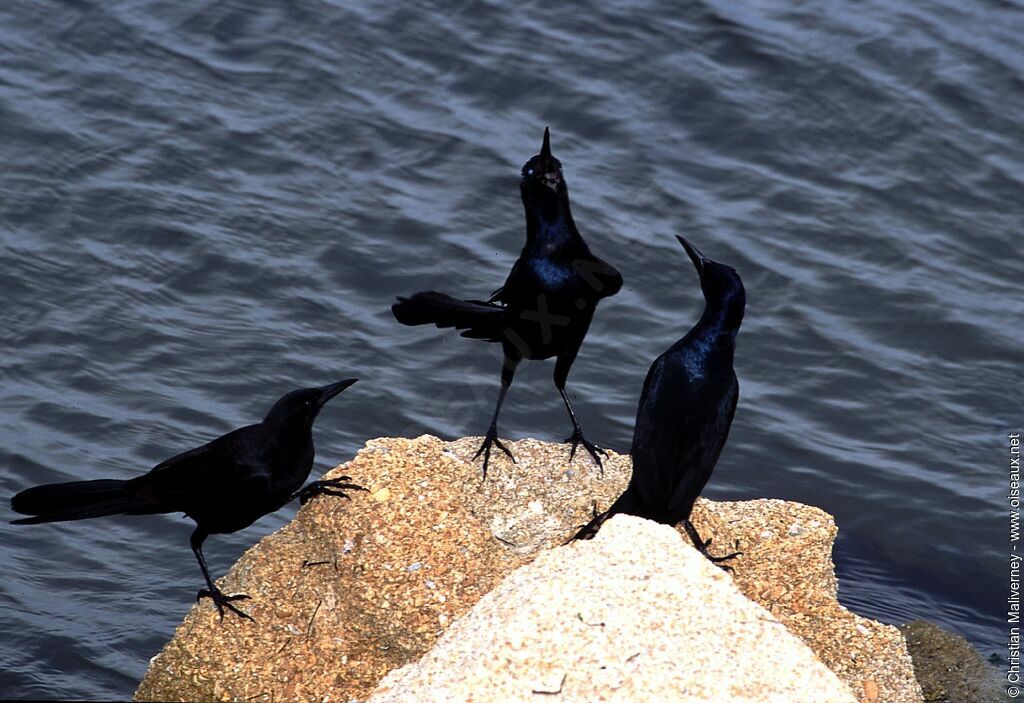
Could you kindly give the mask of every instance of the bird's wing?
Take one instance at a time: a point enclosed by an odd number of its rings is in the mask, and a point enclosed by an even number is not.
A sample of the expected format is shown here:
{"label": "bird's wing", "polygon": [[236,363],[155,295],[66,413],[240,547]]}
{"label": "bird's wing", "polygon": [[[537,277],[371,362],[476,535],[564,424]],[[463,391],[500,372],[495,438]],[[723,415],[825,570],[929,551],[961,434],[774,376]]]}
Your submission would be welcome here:
{"label": "bird's wing", "polygon": [[613,296],[621,289],[623,282],[622,276],[615,267],[587,251],[587,256],[574,260],[573,267],[580,276],[594,291],[598,299]]}
{"label": "bird's wing", "polygon": [[504,284],[493,293],[487,302],[490,303],[498,303],[506,305],[510,302],[518,299],[518,293],[522,287],[522,278],[523,268],[521,264],[522,258],[520,257],[515,262]]}
{"label": "bird's wing", "polygon": [[[696,382],[682,369],[673,369],[671,365],[682,362],[665,353],[656,360],[648,374],[640,399],[631,452],[634,466],[632,483],[644,505],[668,516],[677,513],[687,514],[693,502],[707,481],[723,445],[735,408],[737,396],[735,381],[723,397],[718,391],[708,394],[708,384]],[[709,404],[706,399],[708,395],[716,396],[721,400]]]}
{"label": "bird's wing", "polygon": [[673,465],[678,449],[677,434],[667,428],[667,416],[677,414],[667,406],[668,391],[665,387],[668,375],[668,357],[664,354],[655,360],[646,376],[638,405],[631,451],[633,466],[631,486],[637,493],[643,506],[657,506],[672,490],[672,478],[666,467]]}
{"label": "bird's wing", "polygon": [[491,304],[498,303],[502,302],[503,298],[504,290],[504,285],[495,290],[491,295],[486,301],[487,303]]}
{"label": "bird's wing", "polygon": [[259,425],[251,425],[233,431],[199,447],[183,452],[160,463],[147,473],[132,480],[132,488],[141,497],[165,507],[169,511],[185,510],[195,497],[234,487],[236,489],[247,483],[270,484],[270,469],[260,459],[255,441]]}
{"label": "bird's wing", "polygon": [[685,443],[679,466],[687,468],[677,475],[670,502],[673,511],[688,516],[694,502],[703,490],[716,466],[720,454],[725,444],[738,400],[738,388],[734,377],[725,394],[714,393],[717,400],[704,404],[699,413],[690,413],[688,426],[682,433]]}

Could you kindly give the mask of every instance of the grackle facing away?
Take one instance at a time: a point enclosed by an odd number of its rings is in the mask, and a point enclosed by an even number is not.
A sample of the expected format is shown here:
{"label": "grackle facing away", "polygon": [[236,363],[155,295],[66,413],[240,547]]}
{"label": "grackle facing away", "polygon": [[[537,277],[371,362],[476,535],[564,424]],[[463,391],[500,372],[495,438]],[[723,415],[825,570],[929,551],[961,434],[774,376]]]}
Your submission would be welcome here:
{"label": "grackle facing away", "polygon": [[733,365],[735,341],[744,313],[745,289],[735,269],[709,259],[682,237],[677,237],[698,271],[706,306],[699,321],[688,333],[654,361],[646,377],[639,402],[631,450],[633,469],[629,486],[607,511],[597,516],[575,535],[574,539],[590,539],[610,516],[620,513],[631,514],[669,525],[682,524],[700,552],[716,563],[734,557],[739,553],[714,558],[706,551],[711,539],[703,542],[689,518],[695,501],[709,479],[727,438],[738,399],[738,384]]}
{"label": "grackle facing away", "polygon": [[241,617],[252,618],[231,603],[249,597],[243,594],[225,595],[213,584],[201,549],[208,535],[234,533],[298,497],[302,503],[319,494],[346,496],[342,490],[364,490],[345,481],[350,477],[314,482],[301,488],[312,468],[314,457],[312,426],[323,405],[357,380],[350,379],[317,388],[299,389],[286,394],[275,403],[262,422],[234,430],[202,446],[170,458],[144,474],[129,480],[104,479],[42,485],[19,492],[10,502],[15,512],[34,516],[17,520],[12,524],[33,524],[84,519],[119,514],[132,515],[183,512],[198,524],[189,541],[208,587],[198,592],[197,601],[209,596],[223,618],[225,606]]}
{"label": "grackle facing away", "polygon": [[515,461],[510,451],[499,441],[496,422],[516,368],[522,359],[539,360],[555,357],[554,383],[565,403],[574,432],[564,441],[572,443],[570,461],[581,443],[601,467],[600,450],[585,438],[565,390],[566,379],[585,336],[599,300],[617,294],[623,282],[619,271],[592,254],[572,219],[567,188],[559,161],[551,154],[549,130],[545,129],[541,152],[529,160],[522,169],[520,188],[526,216],[526,242],[504,285],[486,301],[457,299],[439,292],[420,292],[408,298],[401,297],[391,308],[396,319],[406,325],[433,324],[441,328],[452,327],[463,330],[462,336],[502,344],[504,359],[501,374],[501,386],[491,423],[476,456],[484,455],[482,475],[486,476],[492,443]]}

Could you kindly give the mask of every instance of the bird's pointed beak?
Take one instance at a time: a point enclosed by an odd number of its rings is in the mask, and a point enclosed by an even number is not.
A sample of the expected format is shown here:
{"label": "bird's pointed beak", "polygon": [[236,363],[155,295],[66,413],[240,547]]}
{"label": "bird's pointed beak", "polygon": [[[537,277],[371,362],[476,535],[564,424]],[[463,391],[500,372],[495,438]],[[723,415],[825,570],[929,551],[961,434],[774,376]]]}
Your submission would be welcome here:
{"label": "bird's pointed beak", "polygon": [[357,382],[358,379],[348,379],[321,387],[321,394],[319,400],[319,404],[321,407],[337,395],[350,386]]}
{"label": "bird's pointed beak", "polygon": [[698,249],[681,236],[676,236],[693,263],[700,277],[703,278],[706,263],[708,260]]}
{"label": "bird's pointed beak", "polygon": [[545,129],[541,151],[539,156],[546,158],[551,158],[550,137],[549,129],[547,126]]}

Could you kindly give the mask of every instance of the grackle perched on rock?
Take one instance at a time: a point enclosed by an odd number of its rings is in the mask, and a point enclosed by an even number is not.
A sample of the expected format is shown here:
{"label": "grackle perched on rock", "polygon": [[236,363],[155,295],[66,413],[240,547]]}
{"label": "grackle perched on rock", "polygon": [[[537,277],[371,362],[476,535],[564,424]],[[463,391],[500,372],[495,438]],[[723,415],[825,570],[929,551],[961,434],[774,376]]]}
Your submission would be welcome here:
{"label": "grackle perched on rock", "polygon": [[422,292],[399,300],[391,307],[396,320],[407,325],[429,324],[460,329],[463,336],[502,344],[504,359],[501,374],[501,387],[491,423],[476,457],[483,453],[483,473],[485,477],[493,443],[514,461],[511,452],[498,440],[497,425],[499,414],[516,368],[522,359],[539,360],[555,357],[554,383],[564,402],[573,425],[573,433],[564,441],[572,443],[570,461],[581,443],[601,467],[600,450],[585,438],[565,390],[567,376],[587,332],[598,302],[619,292],[623,280],[616,269],[592,254],[572,219],[567,189],[559,161],[551,154],[549,130],[545,129],[541,152],[529,160],[522,169],[520,188],[526,216],[526,242],[504,285],[486,301],[457,299],[439,292]]}
{"label": "grackle perched on rock", "polygon": [[711,476],[728,435],[738,399],[738,383],[733,366],[735,341],[745,310],[745,289],[736,270],[706,257],[684,238],[678,237],[698,272],[705,303],[703,314],[698,322],[688,333],[654,361],[646,377],[639,402],[631,451],[633,466],[631,480],[626,490],[611,506],[577,533],[574,539],[590,539],[613,514],[626,513],[671,525],[682,523],[695,546],[715,563],[734,557],[737,553],[714,558],[706,551],[711,540],[703,541],[689,519],[695,501]]}
{"label": "grackle perched on rock", "polygon": [[15,525],[77,520],[118,514],[135,515],[182,512],[198,523],[190,541],[208,587],[198,592],[197,601],[209,596],[223,618],[224,606],[242,617],[252,618],[231,603],[249,597],[243,594],[225,595],[213,584],[201,549],[207,535],[235,533],[298,497],[302,503],[319,494],[346,496],[342,490],[364,490],[347,482],[348,477],[314,482],[302,488],[314,461],[313,425],[323,405],[357,380],[350,379],[324,386],[291,391],[275,403],[262,422],[235,430],[201,446],[170,458],[144,474],[128,480],[106,479],[42,485],[19,492],[10,502],[14,512],[34,516],[13,521]]}

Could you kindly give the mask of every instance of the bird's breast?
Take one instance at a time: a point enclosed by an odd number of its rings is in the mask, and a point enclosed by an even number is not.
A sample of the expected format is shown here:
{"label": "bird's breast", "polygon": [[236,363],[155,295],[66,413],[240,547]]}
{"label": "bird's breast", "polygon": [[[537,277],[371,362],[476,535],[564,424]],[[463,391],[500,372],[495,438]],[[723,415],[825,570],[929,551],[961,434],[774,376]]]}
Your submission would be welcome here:
{"label": "bird's breast", "polygon": [[708,368],[709,357],[711,350],[711,341],[706,339],[698,339],[691,342],[679,357],[680,362],[686,375],[692,380],[703,380],[707,374]]}
{"label": "bird's breast", "polygon": [[547,258],[537,258],[529,261],[529,268],[534,278],[546,288],[558,288],[570,284],[575,274],[571,267]]}

